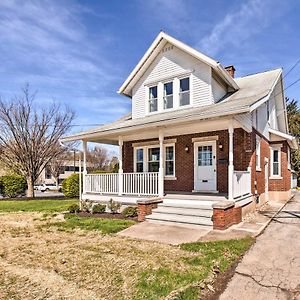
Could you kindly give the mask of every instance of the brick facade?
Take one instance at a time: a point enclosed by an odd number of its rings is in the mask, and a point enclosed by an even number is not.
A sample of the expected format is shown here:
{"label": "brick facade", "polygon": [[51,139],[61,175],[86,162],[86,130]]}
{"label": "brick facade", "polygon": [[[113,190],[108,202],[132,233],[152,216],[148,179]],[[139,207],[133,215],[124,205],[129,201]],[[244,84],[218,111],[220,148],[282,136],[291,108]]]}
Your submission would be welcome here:
{"label": "brick facade", "polygon": [[[216,156],[217,190],[222,193],[228,193],[228,167],[229,137],[227,129],[220,131],[215,131],[209,132],[176,136],[165,138],[168,139],[176,139],[175,148],[175,172],[176,180],[165,180],[164,187],[166,191],[182,191],[191,192],[194,188],[194,146],[192,139],[197,137],[218,136],[218,140],[216,142]],[[253,149],[251,147],[251,134],[247,133],[243,129],[239,128],[234,130],[234,164],[236,170],[247,170],[251,159]],[[133,141],[131,142],[124,142],[123,151],[123,168],[124,172],[134,172],[134,149],[131,143],[141,142],[143,141]],[[184,151],[187,145],[189,148],[189,152]],[[223,145],[223,149],[219,149],[219,145]],[[154,142],[158,144],[158,140],[153,140]]]}

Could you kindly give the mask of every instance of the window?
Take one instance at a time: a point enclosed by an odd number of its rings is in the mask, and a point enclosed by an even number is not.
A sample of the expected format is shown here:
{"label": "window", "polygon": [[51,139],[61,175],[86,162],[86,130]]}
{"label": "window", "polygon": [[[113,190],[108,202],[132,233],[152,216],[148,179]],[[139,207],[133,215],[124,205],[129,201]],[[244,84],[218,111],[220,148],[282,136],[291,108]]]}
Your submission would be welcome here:
{"label": "window", "polygon": [[157,86],[154,86],[149,88],[149,110],[150,112],[154,112],[158,110],[157,92]]}
{"label": "window", "polygon": [[281,174],[280,154],[280,147],[273,147],[271,151],[271,159],[272,163],[271,168],[271,175],[277,177],[275,176],[279,177]]}
{"label": "window", "polygon": [[169,82],[164,84],[164,109],[174,108],[173,107],[173,82]]}
{"label": "window", "polygon": [[185,79],[180,79],[180,91],[179,95],[180,101],[180,106],[190,105],[190,89],[189,78],[183,78]]}
{"label": "window", "polygon": [[148,172],[158,172],[159,170],[159,165],[160,149],[158,148],[149,148],[148,151]]}
{"label": "window", "polygon": [[141,148],[137,149],[136,150],[136,172],[143,172],[144,166],[144,162],[143,164],[144,158],[144,150]]}
{"label": "window", "polygon": [[174,176],[175,172],[174,171],[174,146],[166,146],[165,149],[165,175],[168,176]]}
{"label": "window", "polygon": [[260,138],[258,137],[256,137],[256,168],[257,170],[261,170],[261,151]]}
{"label": "window", "polygon": [[212,166],[213,163],[212,146],[199,146],[198,149],[198,166]]}
{"label": "window", "polygon": [[267,109],[267,120],[269,123],[270,113],[270,106],[269,99],[266,103]]}

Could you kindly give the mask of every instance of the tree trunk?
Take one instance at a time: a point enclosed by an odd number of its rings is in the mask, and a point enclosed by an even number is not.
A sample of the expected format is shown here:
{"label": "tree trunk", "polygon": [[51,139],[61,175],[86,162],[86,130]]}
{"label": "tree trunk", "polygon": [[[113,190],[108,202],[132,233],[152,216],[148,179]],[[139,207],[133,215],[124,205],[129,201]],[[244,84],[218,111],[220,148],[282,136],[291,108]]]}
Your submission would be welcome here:
{"label": "tree trunk", "polygon": [[57,192],[59,189],[59,175],[56,179],[55,177],[56,185]]}
{"label": "tree trunk", "polygon": [[31,177],[27,177],[27,183],[28,187],[27,192],[27,197],[34,198],[34,183]]}

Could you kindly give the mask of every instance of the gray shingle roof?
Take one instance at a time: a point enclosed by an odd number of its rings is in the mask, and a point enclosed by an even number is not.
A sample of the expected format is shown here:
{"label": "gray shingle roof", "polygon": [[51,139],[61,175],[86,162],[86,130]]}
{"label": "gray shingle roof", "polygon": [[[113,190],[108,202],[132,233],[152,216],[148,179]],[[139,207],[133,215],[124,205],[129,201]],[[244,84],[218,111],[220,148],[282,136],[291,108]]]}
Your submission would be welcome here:
{"label": "gray shingle roof", "polygon": [[92,129],[75,134],[65,138],[63,140],[69,140],[83,138],[84,135],[99,133],[108,133],[120,129],[138,127],[144,125],[156,125],[161,124],[165,121],[171,120],[180,122],[189,119],[203,119],[249,112],[252,105],[269,94],[277,79],[281,72],[281,68],[234,79],[240,88],[237,92],[227,94],[217,103],[201,107],[176,110],[152,115],[132,120],[131,113],[127,114],[121,118],[111,123]]}

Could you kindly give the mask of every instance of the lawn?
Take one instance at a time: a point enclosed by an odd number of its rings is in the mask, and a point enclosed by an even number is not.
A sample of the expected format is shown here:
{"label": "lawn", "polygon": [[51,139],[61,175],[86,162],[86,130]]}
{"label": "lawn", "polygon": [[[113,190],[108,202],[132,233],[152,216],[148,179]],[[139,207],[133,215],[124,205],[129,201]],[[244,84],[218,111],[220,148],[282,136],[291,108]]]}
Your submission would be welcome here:
{"label": "lawn", "polygon": [[35,200],[1,200],[0,203],[0,212],[16,212],[20,211],[29,212],[59,212],[66,211],[71,204],[78,203],[78,200],[74,199],[68,200],[51,200],[53,199],[45,200],[40,200]]}
{"label": "lawn", "polygon": [[[200,299],[202,290],[198,286],[206,279],[214,274],[216,269],[220,272],[224,272],[249,248],[253,241],[249,238],[238,240],[184,244],[180,246],[172,246],[148,241],[130,240],[119,236],[114,233],[133,224],[133,221],[115,219],[85,218],[70,214],[65,215],[64,220],[61,214],[52,214],[52,212],[65,210],[74,200],[35,200],[31,201],[0,201],[0,211],[5,212],[0,215],[0,232],[1,236],[0,245],[0,299],[64,299],[68,298],[77,299],[156,299],[163,299],[172,293],[173,299],[191,300]],[[27,214],[15,211],[25,210]]]}

